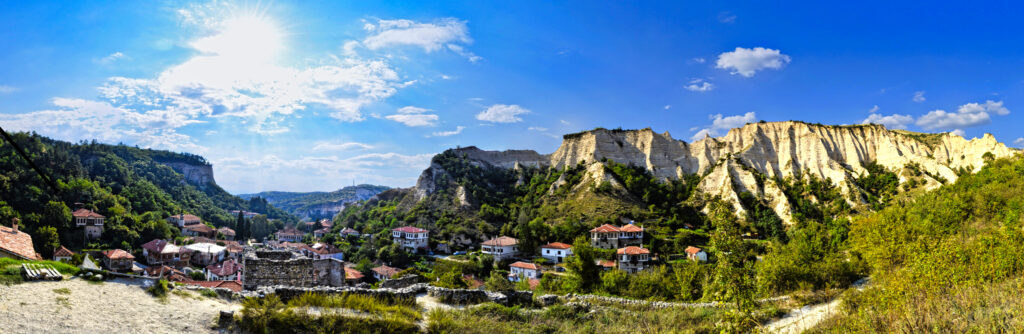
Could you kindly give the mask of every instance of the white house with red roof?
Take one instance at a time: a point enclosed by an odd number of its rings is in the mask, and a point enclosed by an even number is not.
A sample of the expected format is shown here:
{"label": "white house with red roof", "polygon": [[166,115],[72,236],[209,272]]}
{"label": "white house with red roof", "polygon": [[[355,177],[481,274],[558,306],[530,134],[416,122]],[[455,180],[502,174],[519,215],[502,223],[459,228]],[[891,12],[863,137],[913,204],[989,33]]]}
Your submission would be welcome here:
{"label": "white house with red roof", "polygon": [[190,260],[191,252],[187,249],[178,246],[168,241],[161,239],[155,239],[142,245],[143,255],[146,259],[147,264],[151,266],[160,265],[166,265],[179,267],[187,265]]}
{"label": "white house with red roof", "polygon": [[71,261],[75,253],[64,246],[60,246],[53,254],[53,260],[60,262],[67,262]]}
{"label": "white house with red roof", "polygon": [[379,281],[384,281],[390,279],[394,276],[400,272],[400,270],[386,265],[382,265],[371,269],[373,273],[373,277]]}
{"label": "white house with red roof", "polygon": [[481,249],[482,253],[492,255],[495,261],[500,261],[504,259],[513,257],[518,255],[518,240],[507,236],[502,236],[482,242]]}
{"label": "white house with red roof", "polygon": [[688,246],[685,250],[688,259],[692,261],[707,262],[707,253],[700,248],[692,246]]}
{"label": "white house with red roof", "polygon": [[541,268],[538,264],[523,262],[519,261],[511,264],[510,267],[509,280],[515,282],[521,279],[539,279],[541,276]]}
{"label": "white house with red roof", "polygon": [[42,258],[35,252],[31,236],[27,233],[20,231],[18,226],[17,219],[12,219],[12,227],[0,226],[0,258],[10,258],[28,260],[39,260]]}
{"label": "white house with red roof", "polygon": [[297,229],[293,227],[287,227],[279,231],[275,232],[276,240],[283,242],[300,242],[303,238],[305,234]]}
{"label": "white house with red roof", "polygon": [[644,238],[644,231],[642,227],[636,225],[632,221],[620,227],[609,224],[605,224],[595,228],[590,231],[592,239],[592,246],[605,249],[615,249],[630,246],[641,246]]}
{"label": "white house with red roof", "polygon": [[113,249],[102,252],[104,265],[108,270],[118,272],[127,272],[133,270],[133,264],[134,256],[125,250],[119,249]]}
{"label": "white house with red roof", "polygon": [[403,227],[392,229],[392,235],[394,242],[399,244],[402,247],[414,252],[418,249],[429,249],[428,240],[429,231],[424,229],[411,226],[405,226]]}
{"label": "white house with red roof", "polygon": [[616,262],[618,269],[631,273],[635,273],[646,269],[650,267],[650,251],[645,248],[634,246],[629,246],[618,249],[616,253]]}
{"label": "white house with red roof", "polygon": [[360,233],[352,228],[346,227],[339,232],[340,236],[345,237],[350,236],[348,235],[356,236],[360,236]]}
{"label": "white house with red roof", "polygon": [[180,228],[190,225],[201,224],[201,219],[197,216],[189,214],[180,214],[178,215],[172,215],[166,219],[169,223],[173,224]]}
{"label": "white house with red roof", "polygon": [[241,264],[232,259],[231,259],[218,263],[209,265],[205,267],[206,280],[216,281],[220,280],[229,281],[240,280],[242,267]]}
{"label": "white house with red roof", "polygon": [[336,259],[340,261],[344,261],[344,255],[342,251],[334,246],[329,244],[317,242],[311,247],[315,253],[313,255],[314,259],[326,259],[331,258]]}
{"label": "white house with red roof", "polygon": [[567,244],[559,242],[555,242],[547,244],[541,247],[541,256],[549,260],[553,263],[560,263],[564,262],[567,257],[572,255],[572,245]]}
{"label": "white house with red roof", "polygon": [[83,227],[85,236],[88,239],[94,239],[99,238],[102,234],[105,217],[88,209],[83,208],[79,208],[72,213],[73,220],[77,228],[78,227]]}

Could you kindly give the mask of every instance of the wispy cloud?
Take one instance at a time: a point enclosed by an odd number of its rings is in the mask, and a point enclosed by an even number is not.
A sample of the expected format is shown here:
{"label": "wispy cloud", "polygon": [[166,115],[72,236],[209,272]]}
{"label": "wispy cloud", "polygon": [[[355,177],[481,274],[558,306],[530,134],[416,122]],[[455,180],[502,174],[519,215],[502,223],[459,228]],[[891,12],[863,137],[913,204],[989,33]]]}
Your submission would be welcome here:
{"label": "wispy cloud", "polygon": [[115,52],[111,54],[97,60],[96,61],[97,63],[104,64],[109,64],[114,62],[118,60],[126,58],[126,57],[123,53],[119,52]]}
{"label": "wispy cloud", "polygon": [[411,106],[406,106],[397,110],[398,114],[396,114],[385,116],[386,119],[401,123],[407,126],[412,127],[435,126],[438,124],[439,116],[435,114],[428,114],[424,113],[433,110]]}
{"label": "wispy cloud", "polygon": [[752,123],[758,121],[755,112],[749,112],[743,115],[725,116],[718,114],[710,115],[709,118],[712,122],[709,126],[702,128],[698,127],[690,130],[698,130],[691,138],[691,141],[698,141],[708,136],[715,137],[720,136],[722,132],[734,128],[740,127],[748,123]]}
{"label": "wispy cloud", "polygon": [[364,26],[365,30],[372,34],[363,40],[362,44],[372,50],[376,50],[389,47],[404,46],[418,47],[429,53],[443,49],[447,49],[468,59],[473,62],[480,61],[480,57],[465,49],[464,45],[472,43],[465,21],[452,18],[445,18],[434,22],[426,23],[403,19],[395,20],[378,20],[374,23],[367,22]]}
{"label": "wispy cloud", "polygon": [[889,129],[906,129],[908,125],[913,124],[914,118],[908,115],[901,115],[897,114],[885,116],[874,113],[872,113],[869,117],[862,121],[861,124],[878,124],[886,126]]}
{"label": "wispy cloud", "polygon": [[0,94],[10,94],[19,91],[20,89],[16,87],[12,86],[4,85],[0,85]]}
{"label": "wispy cloud", "polygon": [[334,142],[322,141],[317,143],[312,147],[312,151],[344,151],[361,150],[370,149],[374,147],[365,143],[353,142]]}
{"label": "wispy cloud", "polygon": [[518,105],[512,105],[496,104],[489,107],[482,112],[476,115],[476,119],[494,123],[512,123],[521,122],[522,120],[519,115],[530,113],[530,110],[524,108]]}
{"label": "wispy cloud", "polygon": [[710,91],[714,89],[714,85],[712,83],[708,82],[703,79],[694,79],[689,82],[684,88],[690,91],[701,92],[701,93]]}
{"label": "wispy cloud", "polygon": [[920,103],[926,101],[925,95],[925,91],[917,91],[913,93],[912,101],[915,102]]}
{"label": "wispy cloud", "polygon": [[728,24],[735,23],[737,16],[728,11],[725,11],[718,14],[718,18],[719,22]]}
{"label": "wispy cloud", "polygon": [[430,135],[426,137],[444,137],[456,135],[461,133],[465,128],[464,126],[457,126],[455,130],[434,132]]}

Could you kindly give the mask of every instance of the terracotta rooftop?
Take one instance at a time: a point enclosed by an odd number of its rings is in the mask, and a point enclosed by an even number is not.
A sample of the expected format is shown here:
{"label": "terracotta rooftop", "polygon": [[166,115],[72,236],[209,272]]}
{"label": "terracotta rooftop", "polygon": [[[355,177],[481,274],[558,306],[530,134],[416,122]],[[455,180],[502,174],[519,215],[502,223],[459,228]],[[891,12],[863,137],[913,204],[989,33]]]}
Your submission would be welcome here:
{"label": "terracotta rooftop", "polygon": [[539,265],[532,263],[523,262],[519,261],[514,263],[510,265],[510,267],[514,267],[531,270],[541,270],[541,268]]}
{"label": "terracotta rooftop", "polygon": [[348,280],[358,280],[362,279],[364,275],[356,269],[348,267],[345,267],[345,279]]}
{"label": "terracotta rooftop", "polygon": [[241,264],[240,264],[233,260],[228,260],[217,264],[213,264],[206,267],[207,270],[211,273],[218,276],[224,276],[233,275],[237,273],[241,268]]}
{"label": "terracotta rooftop", "polygon": [[505,236],[501,236],[493,239],[488,240],[483,242],[482,245],[487,246],[494,246],[498,247],[509,246],[513,246],[519,244],[517,239]]}
{"label": "terracotta rooftop", "polygon": [[[168,245],[175,246],[174,245],[165,240],[161,239],[155,239],[142,245],[142,248],[146,250],[151,253],[163,253],[165,249]],[[169,253],[174,252],[179,252],[177,247],[173,247],[173,251],[169,250]]]}
{"label": "terracotta rooftop", "polygon": [[54,252],[53,256],[56,257],[70,257],[74,255],[75,253],[63,246],[61,246]]}
{"label": "terracotta rooftop", "polygon": [[341,253],[342,251],[332,245],[328,244],[320,243],[318,242],[312,246],[312,249],[318,254],[324,255]]}
{"label": "terracotta rooftop", "polygon": [[31,236],[27,233],[15,229],[10,227],[0,226],[0,250],[10,253],[22,259],[36,260],[40,259],[39,255],[35,252]]}
{"label": "terracotta rooftop", "polygon": [[628,247],[618,249],[616,254],[635,255],[644,254],[648,254],[651,252],[650,251],[644,248],[635,246],[626,246]]}
{"label": "terracotta rooftop", "polygon": [[393,229],[393,231],[401,232],[406,233],[423,233],[428,232],[428,231],[424,229],[411,226],[406,226],[402,227]]}
{"label": "terracotta rooftop", "polygon": [[188,285],[192,285],[204,287],[209,288],[223,288],[231,290],[235,292],[239,292],[242,290],[242,286],[240,282],[236,281],[181,281],[181,283]]}
{"label": "terracotta rooftop", "polygon": [[180,214],[178,215],[174,215],[170,217],[176,219],[178,220],[191,221],[201,221],[201,218],[197,216],[190,214]]}
{"label": "terracotta rooftop", "polygon": [[151,266],[143,270],[146,275],[151,277],[164,276],[170,276],[176,274],[183,274],[182,272],[169,266],[164,265],[162,266]]}
{"label": "terracotta rooftop", "polygon": [[207,225],[203,224],[195,224],[193,225],[185,226],[184,229],[187,230],[193,231],[199,233],[213,233],[215,230],[211,227]]}
{"label": "terracotta rooftop", "polygon": [[80,218],[105,218],[105,217],[99,214],[88,209],[82,208],[75,210],[72,214],[73,217]]}
{"label": "terracotta rooftop", "polygon": [[102,252],[103,256],[107,258],[114,259],[134,259],[134,256],[126,251],[119,249],[114,249],[108,250]]}
{"label": "terracotta rooftop", "polygon": [[559,249],[568,249],[572,247],[572,245],[567,244],[559,242],[554,242],[543,246],[540,248]]}
{"label": "terracotta rooftop", "polygon": [[347,227],[340,231],[341,234],[351,234],[358,233],[357,231],[351,228],[350,228]]}
{"label": "terracotta rooftop", "polygon": [[685,250],[686,253],[689,254],[695,254],[702,251],[702,249],[697,247],[692,246],[688,246]]}
{"label": "terracotta rooftop", "polygon": [[620,229],[621,232],[643,232],[644,230],[643,228],[638,226],[634,224],[629,224],[622,226]]}
{"label": "terracotta rooftop", "polygon": [[304,235],[304,233],[292,227],[288,227],[290,228],[285,228],[279,231],[275,232],[275,234],[281,235],[300,236]]}
{"label": "terracotta rooftop", "polygon": [[400,272],[400,270],[396,268],[391,267],[384,265],[383,265],[370,269],[377,274],[385,277],[390,278]]}
{"label": "terracotta rooftop", "polygon": [[606,260],[597,260],[595,261],[597,265],[603,267],[613,268],[615,267],[615,263],[614,261]]}
{"label": "terracotta rooftop", "polygon": [[613,225],[607,224],[605,224],[591,230],[589,232],[606,233],[615,232],[619,232],[620,230],[619,228]]}
{"label": "terracotta rooftop", "polygon": [[235,236],[236,234],[236,232],[234,230],[227,227],[222,227],[216,230],[220,233],[223,235],[228,236]]}

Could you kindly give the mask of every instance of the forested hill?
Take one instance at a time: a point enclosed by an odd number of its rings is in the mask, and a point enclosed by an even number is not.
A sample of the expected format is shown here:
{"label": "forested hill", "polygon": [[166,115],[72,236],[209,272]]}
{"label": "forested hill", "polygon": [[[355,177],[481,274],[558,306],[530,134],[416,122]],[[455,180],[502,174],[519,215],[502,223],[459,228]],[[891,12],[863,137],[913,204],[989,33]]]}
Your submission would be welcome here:
{"label": "forested hill", "polygon": [[[154,238],[172,238],[180,233],[164,221],[168,215],[180,213],[192,213],[215,226],[232,226],[236,220],[225,210],[245,210],[263,213],[280,223],[297,221],[295,217],[269,204],[262,198],[243,199],[228,193],[213,181],[211,172],[205,177],[187,177],[182,173],[197,170],[211,170],[210,165],[203,157],[191,154],[144,149],[122,145],[110,145],[93,142],[74,144],[27,133],[13,133],[12,137],[30,156],[33,161],[58,185],[56,192],[19,156],[8,142],[0,140],[0,219],[6,226],[14,216],[21,219],[22,228],[32,234],[40,253],[47,255],[56,243],[77,247],[117,247],[132,249]],[[77,202],[107,217],[103,239],[90,245],[83,245],[81,232],[71,224],[71,213]],[[270,233],[275,227],[266,222],[256,230],[257,234]]]}
{"label": "forested hill", "polygon": [[324,218],[331,218],[336,214],[341,211],[349,204],[368,199],[390,188],[387,187],[375,185],[363,184],[346,187],[332,192],[295,192],[267,191],[254,194],[240,194],[239,197],[246,199],[257,197],[264,198],[271,204],[301,218],[319,219]]}

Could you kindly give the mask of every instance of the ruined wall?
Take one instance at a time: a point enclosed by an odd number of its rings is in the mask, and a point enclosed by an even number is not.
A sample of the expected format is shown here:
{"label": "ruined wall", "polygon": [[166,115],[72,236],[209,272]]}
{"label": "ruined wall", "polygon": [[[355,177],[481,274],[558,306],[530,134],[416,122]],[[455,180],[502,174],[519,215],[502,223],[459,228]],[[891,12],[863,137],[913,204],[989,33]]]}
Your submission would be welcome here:
{"label": "ruined wall", "polygon": [[333,258],[317,260],[306,258],[300,258],[290,259],[290,253],[284,252],[258,252],[254,254],[248,254],[243,259],[243,284],[245,289],[251,290],[261,286],[267,286],[280,285],[302,287],[325,286],[341,286],[345,284],[344,271],[344,262]]}

